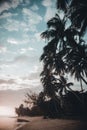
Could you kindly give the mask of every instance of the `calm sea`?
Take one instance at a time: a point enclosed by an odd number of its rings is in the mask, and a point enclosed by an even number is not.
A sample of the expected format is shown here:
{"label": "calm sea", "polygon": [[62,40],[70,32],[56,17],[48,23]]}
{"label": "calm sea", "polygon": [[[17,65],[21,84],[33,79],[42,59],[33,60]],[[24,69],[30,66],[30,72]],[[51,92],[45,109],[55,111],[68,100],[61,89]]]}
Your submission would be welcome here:
{"label": "calm sea", "polygon": [[17,125],[17,119],[13,117],[0,117],[0,130],[15,130],[15,129]]}

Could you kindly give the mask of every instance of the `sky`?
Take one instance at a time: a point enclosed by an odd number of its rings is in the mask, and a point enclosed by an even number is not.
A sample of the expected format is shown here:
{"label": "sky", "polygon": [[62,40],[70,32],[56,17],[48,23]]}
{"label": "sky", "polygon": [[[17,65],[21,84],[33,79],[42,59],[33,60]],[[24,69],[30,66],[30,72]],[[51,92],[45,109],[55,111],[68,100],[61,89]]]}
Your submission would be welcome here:
{"label": "sky", "polygon": [[[39,59],[43,51],[43,47],[47,44],[46,43],[42,38],[41,40],[40,34],[47,29],[47,27],[46,23],[49,19],[53,17],[57,11],[56,8],[56,0],[0,0],[0,106],[12,106],[14,107],[18,105],[22,102],[23,102],[25,93],[32,90],[32,91],[39,92],[42,90],[42,85],[40,81],[40,76],[39,76],[42,70],[42,64]],[[75,88],[78,88],[79,84],[73,79],[71,79],[75,84],[76,82]]]}
{"label": "sky", "polygon": [[10,95],[9,101],[10,99],[12,103],[13,96],[12,98],[12,93],[16,93],[17,96],[14,96],[14,103],[16,99],[17,100],[19,101],[19,89],[21,93],[20,94],[22,98],[24,90],[30,89],[36,91],[41,91],[42,87],[39,76],[42,70],[42,65],[39,60],[43,50],[44,45],[46,44],[44,40],[41,39],[40,34],[44,31],[46,30],[47,26],[46,27],[46,22],[55,15],[56,11],[56,0],[0,0],[0,101],[3,106],[8,100],[8,96],[6,95]]}

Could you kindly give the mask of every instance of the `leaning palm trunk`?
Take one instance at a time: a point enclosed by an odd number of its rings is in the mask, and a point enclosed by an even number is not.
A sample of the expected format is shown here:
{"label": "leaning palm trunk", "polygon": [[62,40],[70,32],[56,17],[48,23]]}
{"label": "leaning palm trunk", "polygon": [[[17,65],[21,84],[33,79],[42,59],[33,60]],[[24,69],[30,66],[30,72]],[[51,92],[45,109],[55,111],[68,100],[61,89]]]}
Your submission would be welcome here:
{"label": "leaning palm trunk", "polygon": [[86,85],[87,85],[87,81],[80,75],[81,79],[83,80]]}
{"label": "leaning palm trunk", "polygon": [[[79,100],[82,105],[82,113],[84,113],[86,112],[86,109],[84,99],[84,95],[82,93],[82,100],[76,95],[70,87],[68,87],[70,90],[75,96],[78,100],[78,102]],[[84,115],[85,114],[83,114],[83,115]]]}
{"label": "leaning palm trunk", "polygon": [[80,82],[81,88],[81,92],[83,92],[82,80],[80,77]]}
{"label": "leaning palm trunk", "polygon": [[78,100],[78,102],[79,100],[81,104],[82,103],[83,104],[82,100],[76,95],[78,94],[75,94],[73,90],[69,87],[68,88],[72,93]]}

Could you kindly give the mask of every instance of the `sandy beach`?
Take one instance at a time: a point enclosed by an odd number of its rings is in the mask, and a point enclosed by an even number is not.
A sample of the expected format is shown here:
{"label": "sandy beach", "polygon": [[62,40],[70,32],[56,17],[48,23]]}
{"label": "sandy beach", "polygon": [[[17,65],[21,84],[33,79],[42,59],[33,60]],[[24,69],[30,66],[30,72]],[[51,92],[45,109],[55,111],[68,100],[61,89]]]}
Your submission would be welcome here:
{"label": "sandy beach", "polygon": [[16,126],[16,118],[6,117],[0,117],[0,130],[14,130],[14,129]]}
{"label": "sandy beach", "polygon": [[87,123],[79,120],[73,120],[59,119],[44,119],[41,117],[33,117],[29,118],[29,120],[31,122],[29,122],[17,129],[15,130],[68,130],[66,129],[71,130],[87,130]]}

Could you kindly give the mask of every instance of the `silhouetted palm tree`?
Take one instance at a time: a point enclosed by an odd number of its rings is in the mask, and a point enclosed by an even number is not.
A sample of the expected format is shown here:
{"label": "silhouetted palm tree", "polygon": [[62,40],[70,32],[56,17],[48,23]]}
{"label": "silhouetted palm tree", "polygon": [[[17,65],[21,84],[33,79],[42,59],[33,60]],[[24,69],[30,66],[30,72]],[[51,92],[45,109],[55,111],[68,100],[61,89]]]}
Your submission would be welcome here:
{"label": "silhouetted palm tree", "polygon": [[50,70],[45,70],[47,71],[43,71],[41,74],[41,81],[43,85],[44,90],[44,94],[51,98],[54,98],[52,99],[56,98],[57,86],[56,80],[58,80],[52,75],[53,74],[48,71]]}
{"label": "silhouetted palm tree", "polygon": [[78,48],[73,49],[68,53],[67,57],[67,61],[65,62],[68,62],[69,66],[68,67],[68,71],[72,74],[70,75],[74,75],[78,82],[79,81],[80,81],[82,90],[83,90],[82,85],[82,79],[83,81],[83,82],[87,84],[87,82],[84,77],[87,77],[87,46],[85,45],[80,45],[79,43]]}
{"label": "silhouetted palm tree", "polygon": [[[58,14],[59,12],[50,20],[47,23],[47,30],[41,34],[41,37],[46,39],[48,43],[44,48],[43,50],[43,54],[41,55],[41,59],[43,62],[43,70],[41,74],[41,80],[43,85],[44,91],[49,97],[53,98],[57,96],[56,93],[58,92],[60,96],[61,97],[64,91],[66,94],[67,89],[69,89],[74,95],[74,91],[68,86],[72,85],[72,83],[67,83],[67,82],[62,75],[67,72],[70,72],[72,76],[73,74],[77,80],[80,81],[82,90],[83,90],[82,85],[82,79],[87,85],[87,82],[84,77],[84,76],[87,77],[87,46],[86,48],[85,43],[82,39],[82,33],[86,27],[85,25],[86,21],[82,21],[86,19],[81,20],[79,25],[78,23],[78,19],[74,20],[74,13],[76,13],[76,9],[79,4],[78,3],[75,7],[73,3],[75,1],[73,0],[58,0],[58,1],[57,5],[58,9],[63,11],[63,18]],[[57,78],[54,76],[58,74],[60,76],[59,83]],[[78,14],[76,14],[76,18],[78,18]],[[81,16],[81,12],[80,11],[80,15],[79,18]],[[84,17],[85,19],[85,14]],[[66,25],[69,24],[68,26]],[[78,0],[80,1],[82,0]],[[70,20],[70,24],[69,22]],[[80,31],[79,29],[80,27]]]}
{"label": "silhouetted palm tree", "polygon": [[44,72],[46,68],[48,68],[52,71],[53,68],[55,71],[55,73],[60,74],[61,72],[64,73],[67,63],[66,65],[64,58],[65,56],[69,51],[71,47],[77,47],[78,44],[74,37],[77,36],[79,37],[79,33],[76,29],[71,27],[71,26],[67,28],[66,27],[67,22],[65,16],[62,20],[58,14],[56,14],[52,19],[48,21],[47,26],[48,24],[48,30],[47,30],[41,34],[41,37],[44,38],[48,40],[48,44],[44,47],[43,52],[43,54],[41,56],[41,60],[43,60],[44,64]]}
{"label": "silhouetted palm tree", "polygon": [[[67,95],[68,92],[70,92],[76,97],[79,102],[83,105],[83,102],[80,98],[76,93],[77,92],[73,90],[70,86],[71,86],[75,85],[71,82],[68,83],[67,80],[68,79],[63,76],[59,76],[61,77],[57,80],[59,80],[58,85],[58,91],[61,98],[64,96],[62,95]],[[79,91],[78,93],[80,93]]]}
{"label": "silhouetted palm tree", "polygon": [[81,29],[81,34],[82,36],[85,32],[87,27],[87,12],[86,14],[87,10],[87,0],[77,0],[79,1],[75,0],[72,0],[71,5],[70,7],[72,11],[71,12],[71,19],[73,23],[76,27]]}
{"label": "silhouetted palm tree", "polygon": [[61,77],[57,80],[59,81],[57,85],[58,85],[57,88],[58,86],[58,90],[60,97],[61,97],[69,91],[67,90],[74,91],[69,87],[73,85],[73,83],[71,82],[68,83],[66,78],[63,76],[59,76]]}
{"label": "silhouetted palm tree", "polygon": [[36,106],[37,104],[38,99],[38,95],[36,93],[30,92],[28,93],[26,93],[25,97],[26,97],[24,101],[27,105],[31,105]]}
{"label": "silhouetted palm tree", "polygon": [[66,14],[68,18],[69,16],[72,22],[72,26],[74,26],[79,29],[80,29],[80,35],[82,35],[86,32],[87,24],[87,13],[86,15],[87,9],[87,0],[57,0],[57,8],[63,10]]}

